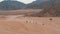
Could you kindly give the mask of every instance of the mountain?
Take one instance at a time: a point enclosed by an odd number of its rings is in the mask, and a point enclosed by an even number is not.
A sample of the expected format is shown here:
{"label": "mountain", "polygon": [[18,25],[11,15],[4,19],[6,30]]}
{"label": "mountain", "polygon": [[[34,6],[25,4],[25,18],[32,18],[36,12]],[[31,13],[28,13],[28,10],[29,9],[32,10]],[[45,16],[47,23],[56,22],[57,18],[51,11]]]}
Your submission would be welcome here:
{"label": "mountain", "polygon": [[24,3],[16,1],[4,1],[0,2],[0,9],[5,10],[10,10],[17,9],[21,9],[26,5]]}
{"label": "mountain", "polygon": [[41,4],[44,2],[49,1],[47,0],[37,0],[33,2],[29,4],[28,4],[26,8],[29,8],[32,9],[30,8],[35,9],[40,9]]}
{"label": "mountain", "polygon": [[44,10],[38,13],[32,14],[30,16],[43,17],[60,17],[60,0],[55,0],[57,1],[53,0],[55,1],[46,1],[40,4],[40,6],[35,6],[38,7],[39,7],[43,9]]}

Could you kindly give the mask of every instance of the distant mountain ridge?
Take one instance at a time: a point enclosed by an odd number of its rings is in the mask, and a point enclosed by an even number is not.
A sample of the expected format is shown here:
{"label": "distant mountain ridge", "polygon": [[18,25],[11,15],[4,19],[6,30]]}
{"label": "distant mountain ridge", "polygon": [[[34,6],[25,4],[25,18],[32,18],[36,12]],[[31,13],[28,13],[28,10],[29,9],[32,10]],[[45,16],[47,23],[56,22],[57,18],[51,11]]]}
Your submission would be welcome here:
{"label": "distant mountain ridge", "polygon": [[47,0],[37,0],[33,2],[29,4],[28,4],[26,8],[30,8],[31,10],[31,8],[36,9],[40,9],[41,4],[44,2],[49,1]]}
{"label": "distant mountain ridge", "polygon": [[24,3],[16,1],[4,1],[0,2],[0,9],[5,10],[10,10],[17,9],[21,9],[26,5]]}

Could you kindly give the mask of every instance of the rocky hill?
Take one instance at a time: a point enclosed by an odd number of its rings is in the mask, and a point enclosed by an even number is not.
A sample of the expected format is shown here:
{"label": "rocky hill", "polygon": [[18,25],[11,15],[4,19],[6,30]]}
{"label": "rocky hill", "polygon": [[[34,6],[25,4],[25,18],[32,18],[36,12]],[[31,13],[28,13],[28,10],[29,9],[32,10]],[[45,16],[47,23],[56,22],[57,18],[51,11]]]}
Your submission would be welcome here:
{"label": "rocky hill", "polygon": [[60,0],[55,0],[57,1],[47,1],[40,4],[41,5],[36,7],[38,8],[38,7],[43,9],[44,9],[44,10],[38,13],[36,13],[29,16],[33,16],[46,17],[57,17],[55,16],[60,17]]}

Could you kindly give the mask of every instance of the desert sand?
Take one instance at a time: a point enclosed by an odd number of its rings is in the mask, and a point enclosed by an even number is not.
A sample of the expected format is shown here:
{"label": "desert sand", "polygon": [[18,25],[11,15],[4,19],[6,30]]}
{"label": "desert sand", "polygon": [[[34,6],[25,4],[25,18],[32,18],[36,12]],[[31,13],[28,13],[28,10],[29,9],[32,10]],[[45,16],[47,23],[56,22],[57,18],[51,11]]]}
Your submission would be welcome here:
{"label": "desert sand", "polygon": [[0,15],[0,34],[60,34],[60,17],[29,17],[17,15],[7,15],[3,16],[5,15]]}

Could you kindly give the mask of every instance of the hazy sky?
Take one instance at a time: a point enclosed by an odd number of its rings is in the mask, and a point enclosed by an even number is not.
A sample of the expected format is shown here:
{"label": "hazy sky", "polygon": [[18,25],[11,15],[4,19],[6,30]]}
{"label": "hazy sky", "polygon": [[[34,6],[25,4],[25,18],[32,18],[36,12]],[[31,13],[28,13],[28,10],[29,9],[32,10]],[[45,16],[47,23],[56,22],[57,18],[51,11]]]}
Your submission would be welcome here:
{"label": "hazy sky", "polygon": [[[37,1],[35,0],[17,0],[26,4],[30,3],[34,1]],[[4,0],[0,0],[0,2],[2,1]]]}
{"label": "hazy sky", "polygon": [[26,4],[30,3],[36,0],[17,0],[20,1]]}

